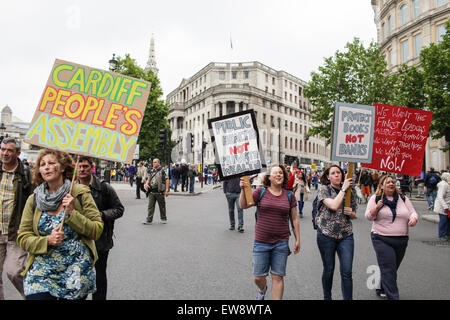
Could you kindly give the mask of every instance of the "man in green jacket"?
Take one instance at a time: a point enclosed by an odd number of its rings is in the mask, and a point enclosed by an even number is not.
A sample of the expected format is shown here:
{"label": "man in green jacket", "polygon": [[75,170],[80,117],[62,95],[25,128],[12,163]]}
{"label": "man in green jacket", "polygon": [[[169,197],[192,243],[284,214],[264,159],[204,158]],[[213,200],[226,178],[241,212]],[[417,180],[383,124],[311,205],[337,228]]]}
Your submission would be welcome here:
{"label": "man in green jacket", "polygon": [[27,253],[20,248],[16,242],[19,227],[24,207],[28,197],[32,191],[31,185],[30,172],[29,168],[23,164],[19,158],[21,151],[20,141],[12,137],[2,139],[1,146],[0,188],[0,300],[4,300],[4,293],[2,280],[3,268],[9,279],[22,296],[24,297],[23,286],[23,277],[19,274],[24,270],[27,257]]}

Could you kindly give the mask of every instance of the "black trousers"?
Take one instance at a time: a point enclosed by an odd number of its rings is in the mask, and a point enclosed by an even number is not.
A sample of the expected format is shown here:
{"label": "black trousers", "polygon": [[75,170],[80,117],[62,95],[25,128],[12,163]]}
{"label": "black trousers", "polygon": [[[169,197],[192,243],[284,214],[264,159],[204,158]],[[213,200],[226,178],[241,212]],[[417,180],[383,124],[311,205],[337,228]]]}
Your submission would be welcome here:
{"label": "black trousers", "polygon": [[142,182],[142,178],[136,177],[136,198],[139,199],[140,199],[141,190]]}
{"label": "black trousers", "polygon": [[107,261],[109,253],[109,250],[104,251],[98,251],[98,259],[95,264],[96,276],[96,286],[97,290],[92,296],[92,300],[106,300],[107,292],[107,271],[106,273],[107,265]]}
{"label": "black trousers", "polygon": [[397,271],[404,257],[408,242],[408,236],[403,236],[393,237],[383,236],[371,233],[371,237],[381,274],[381,288],[385,293],[387,299],[394,300],[399,300],[399,292],[397,284]]}

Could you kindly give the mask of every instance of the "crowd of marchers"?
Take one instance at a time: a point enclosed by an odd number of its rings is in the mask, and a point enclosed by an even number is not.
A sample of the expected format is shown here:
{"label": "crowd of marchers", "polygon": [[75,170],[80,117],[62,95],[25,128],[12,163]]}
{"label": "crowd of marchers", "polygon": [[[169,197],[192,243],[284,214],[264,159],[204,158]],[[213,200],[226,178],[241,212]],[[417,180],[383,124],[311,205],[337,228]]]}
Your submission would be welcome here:
{"label": "crowd of marchers", "polygon": [[[102,179],[94,169],[94,162],[90,157],[78,156],[76,161],[66,152],[48,149],[41,149],[34,165],[20,159],[21,147],[18,139],[7,137],[1,143],[0,192],[0,267],[20,294],[27,300],[85,300],[90,294],[93,300],[105,300],[107,296],[107,264],[109,252],[113,247],[114,224],[124,213],[124,207],[114,189],[109,183],[111,176]],[[292,250],[296,254],[301,252],[299,220],[303,217],[304,202],[308,200],[313,190],[317,190],[313,203],[313,224],[317,233],[317,246],[323,262],[322,283],[324,299],[331,299],[336,254],[340,262],[341,290],[344,299],[353,299],[352,267],[354,255],[353,221],[359,202],[358,189],[369,186],[362,194],[367,195],[363,200],[367,202],[364,217],[372,222],[371,237],[381,276],[377,295],[392,299],[400,299],[396,274],[405,255],[409,237],[409,229],[418,223],[418,215],[410,199],[412,190],[404,188],[406,177],[382,173],[375,178],[365,170],[348,179],[342,167],[334,164],[315,172],[277,164],[270,167],[267,172],[256,177],[249,183],[241,177],[224,181],[223,190],[226,195],[231,230],[245,231],[242,210],[256,206],[256,220],[252,261],[254,281],[257,287],[256,299],[264,299],[268,289],[267,275],[272,277],[272,299],[282,299],[284,291],[287,259]],[[191,183],[219,183],[217,168],[207,167],[201,172],[198,166],[183,161],[164,168],[157,158],[147,168],[143,162],[127,167],[130,184],[136,182],[136,199],[144,192],[148,199],[148,212],[144,224],[152,224],[156,203],[159,207],[161,222],[167,224],[166,199],[171,191],[177,192],[180,184],[182,193],[194,191]],[[432,210],[439,214],[438,235],[440,241],[448,241],[450,233],[450,173],[439,174],[432,170],[417,179],[418,196],[425,195]],[[4,299],[2,278],[0,273],[0,299]],[[289,247],[289,235],[295,236],[294,247]],[[247,198],[244,191],[252,185],[251,198]],[[344,201],[348,189],[350,193],[350,205]],[[239,213],[237,223],[234,215],[235,207]]]}

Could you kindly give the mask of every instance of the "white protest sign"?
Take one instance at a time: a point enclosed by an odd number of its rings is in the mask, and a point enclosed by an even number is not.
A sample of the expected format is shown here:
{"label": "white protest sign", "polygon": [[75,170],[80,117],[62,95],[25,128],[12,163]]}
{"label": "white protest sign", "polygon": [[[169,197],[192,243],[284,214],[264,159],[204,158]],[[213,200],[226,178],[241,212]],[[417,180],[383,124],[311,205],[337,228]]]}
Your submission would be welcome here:
{"label": "white protest sign", "polygon": [[255,116],[253,110],[244,111],[208,120],[208,125],[210,130],[211,140],[213,142],[215,151],[215,160],[221,180],[223,180],[260,173],[262,168],[262,164],[265,163],[259,147],[259,136],[257,128]]}

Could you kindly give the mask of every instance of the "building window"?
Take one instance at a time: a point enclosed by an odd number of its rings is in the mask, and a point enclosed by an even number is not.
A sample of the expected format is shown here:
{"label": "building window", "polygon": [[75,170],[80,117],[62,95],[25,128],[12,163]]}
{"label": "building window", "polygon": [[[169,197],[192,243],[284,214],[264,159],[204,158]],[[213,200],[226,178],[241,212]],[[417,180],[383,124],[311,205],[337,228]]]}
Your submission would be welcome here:
{"label": "building window", "polygon": [[275,95],[275,89],[272,89],[272,94]]}
{"label": "building window", "polygon": [[219,71],[219,79],[221,80],[225,80],[225,72],[223,71]]}
{"label": "building window", "polygon": [[436,35],[437,43],[441,42],[442,41],[444,36],[446,32],[445,23],[442,23],[436,27]]}
{"label": "building window", "polygon": [[420,0],[412,0],[412,6],[413,18],[417,18],[420,14],[421,13],[420,10]]}
{"label": "building window", "polygon": [[420,32],[419,34],[415,35],[413,39],[414,39],[414,58],[420,57],[419,56],[421,51],[422,45],[422,37]]}
{"label": "building window", "polygon": [[268,74],[265,74],[265,81],[268,82]]}
{"label": "building window", "polygon": [[382,37],[382,41],[384,41],[386,37],[385,32],[385,23],[382,23],[381,28]]}
{"label": "building window", "polygon": [[442,6],[443,5],[447,3],[449,1],[447,0],[436,0],[436,7]]}
{"label": "building window", "polygon": [[400,25],[402,25],[408,22],[408,8],[407,4],[403,4],[400,8]]}
{"label": "building window", "polygon": [[409,41],[408,39],[401,42],[401,53],[402,63],[406,63],[409,59]]}
{"label": "building window", "polygon": [[393,58],[393,51],[391,47],[388,51],[388,63],[389,67],[392,67],[394,62],[393,60],[394,56]]}
{"label": "building window", "polygon": [[387,36],[390,36],[392,31],[392,20],[390,15],[387,20]]}
{"label": "building window", "polygon": [[263,124],[266,124],[266,114],[263,113]]}
{"label": "building window", "polygon": [[249,78],[249,71],[244,71],[243,74],[244,74],[244,78],[247,79]]}
{"label": "building window", "polygon": [[237,77],[237,71],[232,71],[232,79],[236,79]]}
{"label": "building window", "polygon": [[275,85],[275,79],[276,78],[272,77],[272,85]]}

